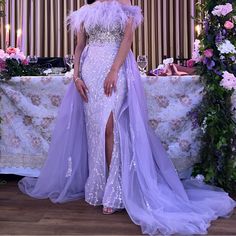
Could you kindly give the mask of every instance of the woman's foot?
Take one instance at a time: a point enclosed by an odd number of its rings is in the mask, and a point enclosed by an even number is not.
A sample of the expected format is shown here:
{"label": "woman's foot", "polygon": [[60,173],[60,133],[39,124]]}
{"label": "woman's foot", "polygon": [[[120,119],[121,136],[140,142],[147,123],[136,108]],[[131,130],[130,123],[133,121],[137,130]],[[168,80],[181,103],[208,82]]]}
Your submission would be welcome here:
{"label": "woman's foot", "polygon": [[116,212],[121,211],[121,209],[112,208],[110,207],[105,207],[104,205],[103,210],[103,214],[106,215],[110,215]]}

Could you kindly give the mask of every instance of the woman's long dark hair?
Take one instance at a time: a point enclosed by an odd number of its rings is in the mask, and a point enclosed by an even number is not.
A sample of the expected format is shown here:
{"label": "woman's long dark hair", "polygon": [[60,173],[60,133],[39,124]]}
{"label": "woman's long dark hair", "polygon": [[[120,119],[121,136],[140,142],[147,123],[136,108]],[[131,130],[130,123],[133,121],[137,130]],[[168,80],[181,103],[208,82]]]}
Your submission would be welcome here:
{"label": "woman's long dark hair", "polygon": [[87,4],[91,4],[95,2],[97,0],[87,0]]}

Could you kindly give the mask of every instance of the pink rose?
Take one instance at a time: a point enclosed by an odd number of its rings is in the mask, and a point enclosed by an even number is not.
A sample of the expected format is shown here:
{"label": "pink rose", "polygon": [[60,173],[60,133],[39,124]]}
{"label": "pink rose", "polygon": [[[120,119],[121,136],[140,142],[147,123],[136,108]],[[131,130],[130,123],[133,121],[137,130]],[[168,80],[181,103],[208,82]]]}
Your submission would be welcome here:
{"label": "pink rose", "polygon": [[6,68],[6,62],[2,59],[0,57],[0,72]]}
{"label": "pink rose", "polygon": [[224,27],[228,30],[230,30],[234,28],[234,23],[230,21],[226,21],[224,25]]}
{"label": "pink rose", "polygon": [[194,67],[195,63],[195,60],[191,59],[187,61],[187,67],[191,68]]}
{"label": "pink rose", "polygon": [[22,62],[23,65],[28,65],[29,63],[30,62],[26,59],[22,60]]}
{"label": "pink rose", "polygon": [[206,49],[204,52],[204,56],[208,58],[211,58],[213,55],[213,49]]}
{"label": "pink rose", "polygon": [[6,50],[6,52],[10,55],[11,54],[15,54],[17,51],[17,49],[12,47],[8,47]]}

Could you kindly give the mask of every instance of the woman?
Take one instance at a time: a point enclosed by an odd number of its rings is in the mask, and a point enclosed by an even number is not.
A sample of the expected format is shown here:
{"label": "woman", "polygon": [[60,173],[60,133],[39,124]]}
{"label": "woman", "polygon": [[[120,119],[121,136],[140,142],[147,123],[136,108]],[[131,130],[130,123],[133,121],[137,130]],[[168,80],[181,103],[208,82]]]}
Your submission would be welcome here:
{"label": "woman", "polygon": [[77,45],[75,55],[75,67],[73,80],[62,102],[52,139],[47,160],[38,179],[25,177],[19,184],[20,189],[32,197],[41,198],[49,198],[54,202],[63,202],[83,198],[92,205],[103,205],[103,214],[110,214],[120,209],[125,208],[134,223],[140,225],[143,233],[154,234],[201,234],[206,233],[211,221],[220,216],[227,217],[235,206],[235,202],[223,190],[201,183],[196,180],[180,181],[172,163],[168,157],[158,138],[154,134],[148,124],[146,105],[144,94],[135,60],[130,50],[134,29],[141,23],[142,17],[140,8],[136,6],[131,6],[129,0],[96,0],[93,4],[84,6],[78,11],[71,14],[69,20],[72,28],[77,34]]}

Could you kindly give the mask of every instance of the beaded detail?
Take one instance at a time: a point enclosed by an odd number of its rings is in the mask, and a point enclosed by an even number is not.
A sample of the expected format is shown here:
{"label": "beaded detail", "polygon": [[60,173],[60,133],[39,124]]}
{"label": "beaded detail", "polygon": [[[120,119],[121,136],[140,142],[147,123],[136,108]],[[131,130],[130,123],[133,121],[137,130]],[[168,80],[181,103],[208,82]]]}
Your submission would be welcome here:
{"label": "beaded detail", "polygon": [[103,28],[99,26],[89,28],[87,33],[88,37],[88,43],[90,44],[94,44],[113,43],[120,43],[124,35],[124,33],[120,27],[119,24],[117,24],[113,26],[108,30]]}
{"label": "beaded detail", "polygon": [[71,155],[68,159],[68,167],[67,172],[65,177],[67,177],[65,178],[71,177],[72,173],[72,159]]}

